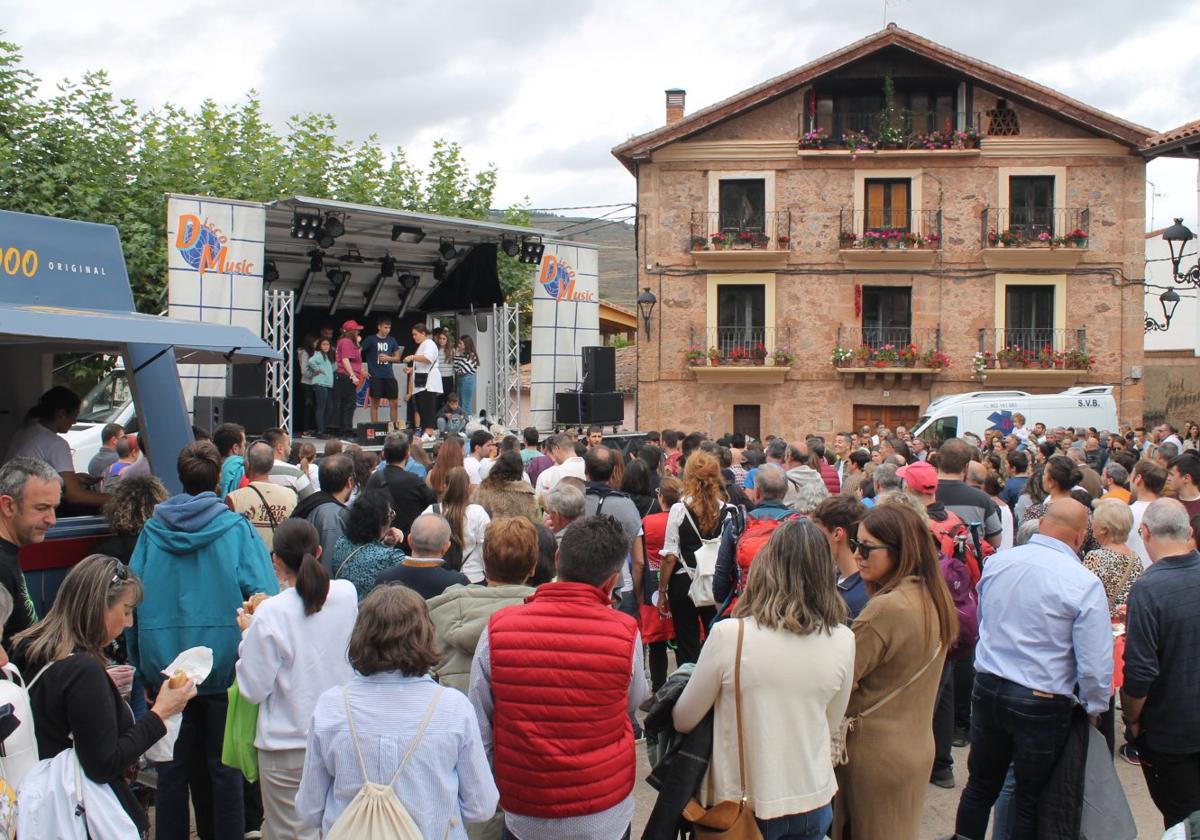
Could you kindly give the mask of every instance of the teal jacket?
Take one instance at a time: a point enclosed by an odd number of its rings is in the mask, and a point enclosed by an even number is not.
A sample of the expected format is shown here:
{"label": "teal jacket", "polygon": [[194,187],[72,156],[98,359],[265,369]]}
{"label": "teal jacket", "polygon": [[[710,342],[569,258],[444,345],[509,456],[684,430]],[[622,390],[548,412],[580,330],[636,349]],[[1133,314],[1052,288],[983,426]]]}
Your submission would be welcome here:
{"label": "teal jacket", "polygon": [[243,456],[231,455],[226,458],[222,465],[220,476],[220,496],[223,498],[238,488],[241,480],[245,474]]}
{"label": "teal jacket", "polygon": [[211,647],[214,660],[212,673],[198,688],[200,695],[224,694],[233,681],[241,634],[236,623],[237,610],[249,596],[256,593],[277,594],[278,584],[266,546],[246,517],[231,512],[215,493],[207,492],[194,496],[182,493],[159,504],[139,537],[129,564],[144,584],[144,598],[137,610],[134,627],[126,632],[130,661],[153,688],[165,678],[161,673],[181,651],[197,646]]}

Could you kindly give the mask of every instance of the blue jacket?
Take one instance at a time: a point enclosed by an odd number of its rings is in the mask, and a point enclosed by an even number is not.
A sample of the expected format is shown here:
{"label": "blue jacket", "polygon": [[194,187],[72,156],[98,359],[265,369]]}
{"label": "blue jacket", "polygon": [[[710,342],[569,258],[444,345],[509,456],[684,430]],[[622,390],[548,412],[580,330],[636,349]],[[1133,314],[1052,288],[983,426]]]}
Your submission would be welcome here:
{"label": "blue jacket", "polygon": [[223,498],[238,488],[240,482],[245,473],[243,456],[230,455],[224,460],[220,475],[220,496]]}
{"label": "blue jacket", "polygon": [[143,583],[145,596],[136,613],[135,625],[127,633],[130,660],[151,686],[157,686],[164,678],[161,672],[182,651],[195,646],[211,647],[214,660],[212,673],[198,688],[200,695],[223,694],[232,683],[241,634],[236,623],[237,610],[252,593],[277,594],[278,585],[265,544],[245,517],[234,513],[211,491],[194,496],[182,493],[159,504],[139,537],[129,564]]}

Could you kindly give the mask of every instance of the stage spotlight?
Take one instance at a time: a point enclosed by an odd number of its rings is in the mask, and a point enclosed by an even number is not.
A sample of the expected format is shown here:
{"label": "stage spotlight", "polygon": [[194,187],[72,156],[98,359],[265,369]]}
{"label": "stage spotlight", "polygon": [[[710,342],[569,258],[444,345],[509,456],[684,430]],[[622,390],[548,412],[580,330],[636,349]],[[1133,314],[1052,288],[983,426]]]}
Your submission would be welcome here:
{"label": "stage spotlight", "polygon": [[280,275],[275,262],[273,261],[268,261],[265,266],[263,280],[268,284],[279,280]]}
{"label": "stage spotlight", "polygon": [[540,263],[544,252],[544,245],[540,240],[524,239],[521,244],[521,250],[519,262],[532,265]]}
{"label": "stage spotlight", "polygon": [[458,252],[452,239],[441,238],[438,250],[442,258],[448,261],[453,259],[457,256]]}
{"label": "stage spotlight", "polygon": [[319,272],[323,269],[323,253],[318,250],[313,250],[309,252],[310,260],[310,271],[314,273]]}
{"label": "stage spotlight", "polygon": [[330,235],[336,239],[345,233],[345,227],[343,221],[334,214],[330,213],[325,216],[324,228]]}
{"label": "stage spotlight", "polygon": [[333,266],[326,272],[326,276],[333,285],[337,286],[341,284],[343,277],[343,273],[338,266]]}
{"label": "stage spotlight", "polygon": [[396,260],[389,255],[385,255],[380,262],[380,277],[391,277],[395,274]]}
{"label": "stage spotlight", "polygon": [[319,246],[324,249],[331,248],[335,242],[335,237],[322,227],[316,231],[316,241]]}
{"label": "stage spotlight", "polygon": [[420,227],[409,225],[402,225],[398,224],[392,226],[391,237],[392,241],[400,241],[413,244],[420,243],[425,237],[425,233]]}
{"label": "stage spotlight", "polygon": [[440,281],[445,279],[446,275],[446,262],[439,261],[434,265],[433,273],[434,279]]}
{"label": "stage spotlight", "polygon": [[404,274],[399,279],[399,281],[402,293],[407,294],[414,290],[419,284],[419,276],[412,274]]}
{"label": "stage spotlight", "polygon": [[510,257],[516,257],[520,251],[520,245],[515,237],[505,236],[501,240],[501,249]]}
{"label": "stage spotlight", "polygon": [[290,234],[293,238],[313,240],[317,238],[318,231],[321,227],[321,219],[319,215],[307,214],[296,212],[293,217]]}

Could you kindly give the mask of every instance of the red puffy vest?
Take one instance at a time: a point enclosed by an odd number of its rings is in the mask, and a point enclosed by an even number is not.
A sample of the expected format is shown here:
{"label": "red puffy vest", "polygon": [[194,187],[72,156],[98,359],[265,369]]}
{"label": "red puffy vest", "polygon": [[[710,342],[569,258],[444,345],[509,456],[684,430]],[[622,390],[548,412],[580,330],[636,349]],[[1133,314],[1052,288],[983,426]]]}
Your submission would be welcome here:
{"label": "red puffy vest", "polygon": [[492,615],[488,624],[491,678],[493,698],[494,772],[504,811],[535,818],[556,819],[599,813],[620,803],[633,791],[636,757],[627,704],[637,627],[635,619],[612,608],[610,599],[597,587],[577,582],[544,583],[525,604],[508,607]]}

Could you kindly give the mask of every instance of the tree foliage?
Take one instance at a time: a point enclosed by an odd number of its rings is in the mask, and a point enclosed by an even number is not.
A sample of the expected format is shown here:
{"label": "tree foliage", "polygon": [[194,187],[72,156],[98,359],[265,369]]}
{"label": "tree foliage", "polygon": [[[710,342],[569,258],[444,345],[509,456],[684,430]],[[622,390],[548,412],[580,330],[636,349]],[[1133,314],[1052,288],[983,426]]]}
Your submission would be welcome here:
{"label": "tree foliage", "polygon": [[[209,99],[193,111],[170,104],[143,111],[130,99],[116,99],[104,71],[89,72],[78,82],[63,81],[51,97],[38,98],[39,79],[22,66],[19,46],[0,39],[0,202],[8,210],[115,224],[119,229],[137,308],[154,313],[164,308],[167,264],[165,194],[171,192],[266,202],[288,195],[300,195],[477,219],[488,216],[498,175],[493,165],[473,173],[458,143],[438,140],[425,169],[411,163],[401,148],[385,151],[374,134],[358,144],[339,138],[334,116],[317,113],[292,116],[281,135],[265,120],[259,95],[252,89],[240,105],[225,108]],[[504,291],[519,304],[529,287],[529,268],[502,254],[499,268]],[[520,206],[507,212],[506,220],[528,225],[528,214]]]}

